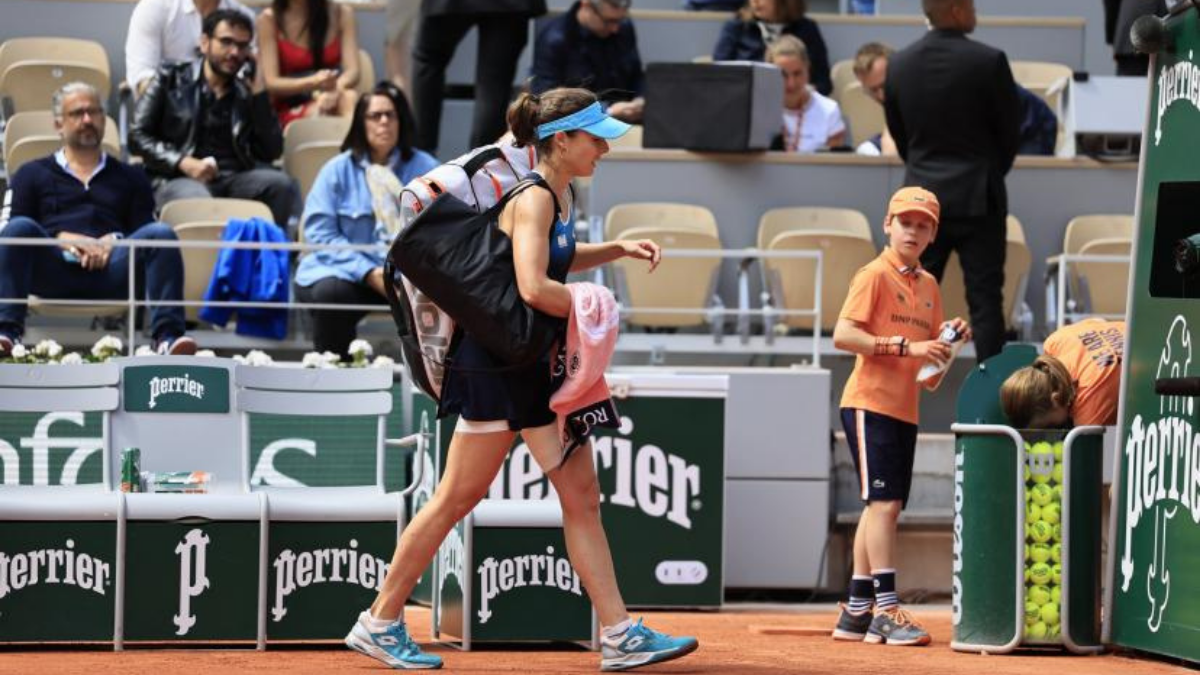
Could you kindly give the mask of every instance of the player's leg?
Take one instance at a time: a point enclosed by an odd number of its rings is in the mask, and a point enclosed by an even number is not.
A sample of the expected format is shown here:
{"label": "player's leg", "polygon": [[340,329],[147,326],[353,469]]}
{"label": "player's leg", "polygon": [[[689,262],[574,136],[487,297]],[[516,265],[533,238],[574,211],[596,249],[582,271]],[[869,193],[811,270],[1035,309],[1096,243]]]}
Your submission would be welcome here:
{"label": "player's leg", "polygon": [[846,602],[841,605],[841,611],[832,635],[837,640],[860,641],[865,638],[871,622],[874,602],[874,588],[871,573],[871,562],[866,544],[869,529],[868,520],[870,505],[866,500],[868,484],[863,477],[868,457],[862,447],[865,437],[861,431],[863,411],[844,407],[841,412],[843,425],[852,458],[860,484],[860,497],[865,503],[855,532],[853,550],[853,571]]}
{"label": "player's leg", "polygon": [[485,494],[512,444],[515,434],[508,430],[496,431],[483,427],[481,433],[472,432],[490,423],[461,424],[451,441],[445,471],[431,499],[416,515],[401,536],[379,594],[369,611],[362,613],[346,640],[348,646],[398,669],[441,668],[441,657],[423,654],[408,634],[403,618],[403,606],[419,578],[448,532],[459,520],[468,514]]}
{"label": "player's leg", "polygon": [[557,424],[522,430],[522,436],[540,467],[555,467],[546,472],[557,493],[562,508],[564,533],[570,560],[595,607],[602,626],[602,670],[624,670],[677,658],[695,650],[699,644],[694,638],[668,636],[631,621],[622,599],[615,575],[611,552],[600,516],[600,495],[591,445],[578,449],[561,465],[562,447],[559,440]]}
{"label": "player's leg", "polygon": [[875,588],[875,612],[864,641],[900,646],[929,644],[931,636],[899,604],[897,593],[895,559],[898,519],[908,498],[911,484],[917,429],[916,425],[866,411],[861,422],[867,438],[863,445],[869,468],[863,475],[867,482],[867,497],[870,503],[865,515],[867,527],[865,542]]}

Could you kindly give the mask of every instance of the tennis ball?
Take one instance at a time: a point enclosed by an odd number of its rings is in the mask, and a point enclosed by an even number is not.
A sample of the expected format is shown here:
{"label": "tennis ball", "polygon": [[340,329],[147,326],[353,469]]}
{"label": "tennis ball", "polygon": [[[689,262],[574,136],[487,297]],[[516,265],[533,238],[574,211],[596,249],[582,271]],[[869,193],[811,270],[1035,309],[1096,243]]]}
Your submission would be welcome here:
{"label": "tennis ball", "polygon": [[1029,563],[1031,554],[1030,550],[1030,546],[1027,542],[1024,546],[1024,560]]}
{"label": "tennis ball", "polygon": [[1045,506],[1051,502],[1053,498],[1053,491],[1050,486],[1043,484],[1036,484],[1027,491],[1031,500],[1039,506]]}
{"label": "tennis ball", "polygon": [[[1052,535],[1053,541],[1057,542],[1061,542],[1061,524],[1052,524]],[[1039,522],[1045,522],[1044,520]]]}
{"label": "tennis ball", "polygon": [[1032,474],[1032,480],[1034,484],[1048,484],[1051,479],[1051,474],[1043,473]]}
{"label": "tennis ball", "polygon": [[1051,602],[1051,593],[1047,586],[1039,585],[1033,585],[1028,588],[1026,595],[1027,602],[1031,602],[1035,604],[1040,608],[1041,606]]}
{"label": "tennis ball", "polygon": [[1048,441],[1039,441],[1034,443],[1030,451],[1032,454],[1053,454],[1053,447]]}
{"label": "tennis ball", "polygon": [[1051,570],[1052,580],[1053,584],[1057,585],[1061,583],[1061,564],[1055,563],[1051,566]]}
{"label": "tennis ball", "polygon": [[1030,570],[1028,566],[1026,566],[1024,570],[1024,579],[1025,583],[1029,583],[1030,581]]}
{"label": "tennis ball", "polygon": [[1041,621],[1045,623],[1047,627],[1053,626],[1057,626],[1059,622],[1059,612],[1058,605],[1053,603],[1047,603],[1040,606],[1039,613]]}
{"label": "tennis ball", "polygon": [[1051,478],[1056,485],[1061,485],[1063,478],[1063,465],[1059,463],[1054,466],[1052,471]]}
{"label": "tennis ball", "polygon": [[1051,547],[1051,558],[1054,563],[1061,563],[1061,559],[1062,547],[1061,543],[1054,543]]}
{"label": "tennis ball", "polygon": [[1061,590],[1059,585],[1052,585],[1050,588],[1050,598],[1053,603],[1057,605],[1060,603],[1061,597]]}
{"label": "tennis ball", "polygon": [[1026,504],[1026,522],[1029,523],[1035,522],[1042,519],[1041,512],[1042,510],[1040,506],[1032,501],[1031,501]]}
{"label": "tennis ball", "polygon": [[1024,468],[1024,479],[1027,484],[1031,481],[1031,472],[1030,468],[1027,463]]}
{"label": "tennis ball", "polygon": [[1045,639],[1047,628],[1043,622],[1039,621],[1026,628],[1026,637],[1037,640]]}
{"label": "tennis ball", "polygon": [[[1043,520],[1052,525],[1057,525],[1060,521],[1060,506],[1056,503],[1050,503],[1041,508],[1041,516]],[[1037,486],[1041,488],[1046,486]]]}
{"label": "tennis ball", "polygon": [[1041,606],[1036,603],[1029,601],[1025,602],[1025,618],[1026,626],[1030,626],[1040,620],[1040,614]]}
{"label": "tennis ball", "polygon": [[1057,461],[1061,462],[1063,455],[1063,441],[1056,441],[1053,445],[1052,451],[1056,460]]}
{"label": "tennis ball", "polygon": [[1045,521],[1040,519],[1032,522],[1030,526],[1030,538],[1039,543],[1046,543],[1052,538],[1053,534],[1052,526]]}
{"label": "tennis ball", "polygon": [[1050,626],[1048,624],[1045,639],[1050,640],[1057,640],[1060,634],[1060,628],[1058,624],[1054,624],[1056,625]]}
{"label": "tennis ball", "polygon": [[1026,558],[1035,563],[1046,563],[1051,557],[1051,547],[1044,543],[1035,543],[1031,545],[1027,545],[1029,552]]}
{"label": "tennis ball", "polygon": [[1040,585],[1045,585],[1051,582],[1053,573],[1051,567],[1044,563],[1035,563],[1029,567],[1030,580],[1033,584]]}
{"label": "tennis ball", "polygon": [[1061,504],[1062,502],[1062,484],[1057,484],[1052,487],[1053,501],[1057,502]]}

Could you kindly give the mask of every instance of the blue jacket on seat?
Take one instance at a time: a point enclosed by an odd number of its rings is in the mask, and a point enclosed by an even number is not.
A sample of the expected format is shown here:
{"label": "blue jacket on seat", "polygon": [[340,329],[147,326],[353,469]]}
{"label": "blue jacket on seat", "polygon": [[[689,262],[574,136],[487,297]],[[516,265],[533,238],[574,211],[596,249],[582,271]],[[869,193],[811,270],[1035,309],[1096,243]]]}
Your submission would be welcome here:
{"label": "blue jacket on seat", "polygon": [[[242,301],[287,303],[289,296],[289,260],[287,251],[278,250],[222,249],[219,254],[212,278],[204,297],[208,301]],[[282,339],[287,335],[287,309],[283,307],[277,308],[238,308],[237,334]],[[222,241],[287,243],[286,237],[278,226],[260,218],[252,218],[248,220],[230,219],[222,234]],[[204,306],[199,313],[200,319],[223,327],[234,312],[234,308]]]}

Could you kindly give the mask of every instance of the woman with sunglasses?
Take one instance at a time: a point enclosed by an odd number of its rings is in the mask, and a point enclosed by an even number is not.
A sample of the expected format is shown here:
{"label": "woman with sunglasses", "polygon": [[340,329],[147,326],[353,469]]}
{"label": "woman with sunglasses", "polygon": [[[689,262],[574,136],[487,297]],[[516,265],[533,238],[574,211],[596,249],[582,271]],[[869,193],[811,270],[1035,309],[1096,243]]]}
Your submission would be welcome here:
{"label": "woman with sunglasses", "polygon": [[[399,191],[400,186],[438,166],[439,162],[429,154],[413,147],[414,121],[407,99],[401,90],[388,82],[381,82],[372,92],[361,97],[355,107],[351,126],[339,154],[322,167],[308,195],[304,212],[304,240],[310,243],[370,244],[387,242],[393,233],[375,207],[374,193]],[[296,275],[297,295],[303,303],[373,305],[384,303],[383,251],[318,250],[301,258]],[[367,312],[312,310],[314,347],[319,352],[330,351],[346,357],[349,345],[356,338],[356,325]],[[371,170],[372,165],[389,169],[396,181],[380,189],[378,172]]]}

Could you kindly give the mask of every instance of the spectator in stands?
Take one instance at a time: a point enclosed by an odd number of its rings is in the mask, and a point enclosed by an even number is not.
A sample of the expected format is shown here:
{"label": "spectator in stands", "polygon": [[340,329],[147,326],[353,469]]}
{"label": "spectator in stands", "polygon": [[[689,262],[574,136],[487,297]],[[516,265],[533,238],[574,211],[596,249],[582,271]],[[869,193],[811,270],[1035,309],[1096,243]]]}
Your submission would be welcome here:
{"label": "spectator in stands", "polygon": [[170,61],[191,61],[197,57],[203,18],[218,9],[238,10],[253,20],[253,13],[236,0],[139,0],[133,11],[125,44],[126,81],[135,94],[140,95],[161,64]]}
{"label": "spectator in stands", "polygon": [[[437,159],[412,146],[416,127],[407,99],[401,90],[386,81],[359,100],[341,153],[322,167],[307,198],[304,223],[305,241],[312,243],[387,244],[391,235],[386,218],[375,209],[373,196],[392,199],[401,186],[439,165]],[[307,303],[368,305],[380,304],[385,296],[383,267],[384,251],[321,250],[313,252],[301,259],[296,275],[297,293],[300,300]],[[319,352],[329,351],[346,356],[349,345],[356,338],[356,324],[367,312],[313,310],[314,348]],[[372,165],[389,168],[398,181],[390,188],[373,178]]]}
{"label": "spectator in stands", "polygon": [[1138,53],[1134,48],[1130,34],[1130,30],[1134,21],[1144,15],[1165,16],[1168,10],[1166,0],[1104,0],[1106,42],[1112,45],[1116,64],[1116,75],[1121,76],[1145,77],[1149,67],[1149,55]]}
{"label": "spectator in stands", "polygon": [[[1057,139],[1058,119],[1045,101],[1020,85],[1016,85],[1020,106],[1020,142],[1018,154],[1041,155],[1054,155]],[[853,65],[855,75],[867,95],[882,105],[884,101],[884,84],[886,80],[888,61],[894,50],[888,46],[873,41],[862,46],[857,53]],[[860,144],[859,149],[860,154],[871,154],[896,155],[897,151],[895,143],[885,125],[884,131],[868,140],[869,149]]]}
{"label": "spectator in stands", "polygon": [[[860,47],[855,56],[852,69],[864,92],[871,98],[882,105],[884,98],[884,87],[889,59],[894,52],[893,48],[885,44],[877,42],[869,42]],[[859,154],[884,155],[897,155],[895,143],[885,125],[882,132],[859,144],[858,149]]]}
{"label": "spectator in stands", "polygon": [[623,94],[626,99],[609,105],[608,114],[630,123],[640,122],[644,111],[643,85],[644,75],[633,24],[628,16],[631,0],[579,0],[562,14],[545,22],[538,35],[535,43],[531,90],[536,94],[558,87],[584,87],[603,96],[608,92]]}
{"label": "spectator in stands", "polygon": [[809,83],[810,62],[805,46],[801,40],[791,35],[782,35],[768,47],[766,60],[781,69],[784,81],[784,99],[783,122],[781,133],[772,145],[772,149],[789,152],[810,153],[843,145],[845,138],[845,126],[840,108],[836,102],[813,90]]}
{"label": "spectator in stands", "polygon": [[724,25],[713,53],[713,59],[717,61],[739,60],[762,61],[767,47],[782,35],[787,34],[799,38],[807,48],[811,65],[811,82],[819,93],[828,96],[832,91],[830,68],[826,46],[816,23],[805,16],[806,0],[749,0],[742,8],[737,16]]}
{"label": "spectator in stands", "polygon": [[410,91],[411,83],[411,52],[416,23],[419,16],[421,0],[387,0],[385,15],[385,64],[387,75],[392,82],[405,91]]}
{"label": "spectator in stands", "polygon": [[[176,240],[170,226],[153,222],[153,192],[142,171],[104,153],[102,143],[106,117],[103,100],[96,88],[81,82],[68,83],[54,94],[51,105],[55,124],[63,140],[63,147],[52,155],[24,164],[11,179],[0,216],[0,236],[65,240],[56,247],[0,245],[0,298],[24,298],[32,293],[47,298],[119,299],[128,297],[130,248],[113,246],[113,242],[124,237],[133,240]],[[138,251],[135,258],[137,283],[153,301],[178,301],[182,299],[183,263],[178,248],[149,248]],[[185,334],[183,307],[154,306],[151,316],[151,331],[159,354],[194,354],[197,344]],[[7,356],[23,334],[27,305],[3,303],[0,307],[0,356]]]}
{"label": "spectator in stands", "polygon": [[506,132],[505,112],[512,93],[518,59],[526,43],[530,19],[546,12],[546,0],[424,0],[413,59],[414,69],[412,93],[417,121],[417,146],[436,155],[442,113],[446,68],[463,38],[472,27],[477,27],[478,41],[475,69],[474,116],[470,139],[471,148],[493,143]]}
{"label": "spectator in stands", "polygon": [[893,55],[888,66],[884,100],[886,123],[906,164],[905,185],[925,187],[937,194],[943,208],[939,235],[921,257],[922,264],[940,280],[951,250],[958,250],[962,266],[979,361],[999,353],[1005,341],[1005,324],[1002,308],[1006,238],[1007,195],[1005,181],[1019,147],[1020,107],[1012,74],[1005,53],[965,37],[975,28],[976,18],[973,0],[923,0],[923,8],[932,28],[925,36]]}
{"label": "spectator in stands", "polygon": [[282,154],[282,135],[259,71],[250,82],[241,76],[253,35],[253,24],[242,13],[219,9],[205,18],[200,44],[203,57],[196,61],[162,66],[137,105],[130,133],[131,150],[143,158],[146,168],[157,183],[157,201],[160,206],[174,199],[204,197],[234,197],[262,201],[271,209],[276,223],[284,227],[292,210],[294,195],[293,180],[268,165]]}
{"label": "spectator in stands", "polygon": [[320,115],[350,117],[358,97],[356,88],[359,78],[359,53],[355,15],[351,6],[327,0],[275,0],[258,16],[257,25],[260,47],[259,59],[267,90],[273,101],[281,126],[285,128],[295,119]]}

